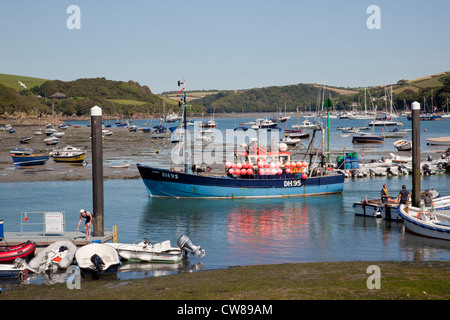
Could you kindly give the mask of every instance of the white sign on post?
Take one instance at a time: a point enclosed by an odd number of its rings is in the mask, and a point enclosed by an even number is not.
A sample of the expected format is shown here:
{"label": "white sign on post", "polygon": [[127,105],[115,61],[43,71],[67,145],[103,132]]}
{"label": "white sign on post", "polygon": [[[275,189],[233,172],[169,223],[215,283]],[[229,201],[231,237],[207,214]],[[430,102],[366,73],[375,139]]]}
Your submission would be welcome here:
{"label": "white sign on post", "polygon": [[62,233],[63,231],[63,212],[46,212],[45,215],[45,227],[46,233]]}

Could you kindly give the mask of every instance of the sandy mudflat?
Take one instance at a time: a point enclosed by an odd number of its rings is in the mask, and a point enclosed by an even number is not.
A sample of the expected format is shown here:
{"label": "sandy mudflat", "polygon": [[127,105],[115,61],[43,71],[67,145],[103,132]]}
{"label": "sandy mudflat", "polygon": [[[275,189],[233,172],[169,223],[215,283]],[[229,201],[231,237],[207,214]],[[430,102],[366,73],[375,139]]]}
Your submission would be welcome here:
{"label": "sandy mudflat", "polygon": [[[44,144],[44,139],[48,138],[45,134],[39,135],[33,135],[38,126],[25,126],[15,125],[16,133],[10,134],[4,131],[0,131],[0,182],[39,181],[74,180],[90,180],[92,176],[92,150],[90,136],[91,132],[89,127],[83,127],[79,128],[73,127],[63,130],[65,134],[57,145],[52,146]],[[114,135],[104,137],[103,152],[103,170],[105,179],[114,179],[118,178],[129,179],[141,178],[135,163],[155,163],[167,166],[169,157],[165,156],[173,146],[169,139],[151,139],[151,135],[142,131],[130,132],[125,128],[108,128]],[[51,158],[43,165],[15,167],[12,160],[10,150],[14,148],[32,148],[36,154],[48,153],[54,149],[66,146],[67,145],[85,149],[87,153],[85,164],[77,164],[57,163]],[[127,163],[131,163],[129,168],[110,168],[110,165]],[[20,144],[20,137],[31,136],[32,140],[27,144]],[[157,149],[159,154],[155,154]]]}

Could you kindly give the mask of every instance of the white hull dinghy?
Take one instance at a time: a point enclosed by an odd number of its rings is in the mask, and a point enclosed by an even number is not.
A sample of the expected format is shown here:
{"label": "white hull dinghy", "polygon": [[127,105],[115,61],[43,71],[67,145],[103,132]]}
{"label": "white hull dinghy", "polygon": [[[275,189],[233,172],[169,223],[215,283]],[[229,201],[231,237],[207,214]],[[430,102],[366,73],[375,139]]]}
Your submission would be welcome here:
{"label": "white hull dinghy", "polygon": [[421,210],[420,208],[412,207],[407,207],[404,205],[399,205],[399,214],[403,219],[405,227],[408,231],[422,236],[450,241],[450,215],[446,214],[442,211],[430,210]]}
{"label": "white hull dinghy", "polygon": [[141,242],[132,244],[120,243],[108,243],[106,244],[116,249],[121,258],[128,260],[135,260],[144,262],[161,263],[177,263],[187,257],[189,252],[200,258],[204,256],[204,250],[200,247],[193,245],[189,237],[182,235],[177,242],[178,247],[172,247],[169,239],[168,240],[158,243],[151,244],[149,240],[145,239]]}
{"label": "white hull dinghy", "polygon": [[21,258],[16,258],[13,264],[0,264],[0,278],[14,278],[18,277],[19,279],[22,275],[22,272],[26,269],[27,269],[25,262],[25,260]]}
{"label": "white hull dinghy", "polygon": [[169,240],[158,243],[152,244],[146,238],[141,242],[132,244],[120,243],[105,243],[114,248],[118,253],[121,258],[132,261],[153,262],[172,263],[176,263],[182,260],[183,258],[184,251],[177,247],[172,247]]}
{"label": "white hull dinghy", "polygon": [[30,270],[37,273],[41,272],[63,270],[72,264],[77,248],[71,241],[58,241],[53,243],[46,248],[40,251],[28,264]]}
{"label": "white hull dinghy", "polygon": [[433,198],[434,208],[437,210],[450,210],[450,196],[447,196],[443,197]]}
{"label": "white hull dinghy", "polygon": [[84,246],[78,249],[75,254],[75,258],[79,267],[81,271],[82,275],[86,275],[90,274],[96,277],[100,276],[101,274],[108,273],[117,272],[120,262],[120,260],[117,251],[112,247],[105,244],[93,243]]}

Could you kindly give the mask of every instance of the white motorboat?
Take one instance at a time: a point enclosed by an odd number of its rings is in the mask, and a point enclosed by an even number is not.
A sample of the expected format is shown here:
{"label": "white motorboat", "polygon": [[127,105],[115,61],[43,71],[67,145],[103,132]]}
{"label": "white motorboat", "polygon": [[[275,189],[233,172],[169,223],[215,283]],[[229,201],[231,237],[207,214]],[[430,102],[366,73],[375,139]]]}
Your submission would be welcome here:
{"label": "white motorboat", "polygon": [[75,258],[78,265],[83,275],[88,275],[90,274],[97,277],[104,273],[117,272],[120,261],[119,256],[116,250],[112,247],[105,244],[93,243],[84,246],[78,249],[75,254]]}
{"label": "white motorboat", "polygon": [[291,127],[294,129],[301,129],[299,128],[306,130],[306,129],[315,130],[319,129],[319,124],[313,123],[307,119],[305,119],[302,123],[301,125],[292,125]]}
{"label": "white motorboat", "polygon": [[430,145],[450,145],[450,137],[438,137],[434,138],[427,138],[427,144]]}
{"label": "white motorboat", "polygon": [[422,236],[450,241],[450,215],[446,214],[442,211],[432,210],[421,210],[420,208],[412,207],[407,207],[404,205],[400,205],[398,210],[400,215],[403,219],[404,225],[407,230],[411,232]]}
{"label": "white motorboat", "polygon": [[407,134],[408,133],[404,131],[400,131],[396,128],[395,128],[391,131],[389,131],[383,132],[379,135],[385,138],[404,138]]}
{"label": "white motorboat", "polygon": [[65,132],[54,132],[51,136],[58,138],[62,138],[65,134]]}
{"label": "white motorboat", "polygon": [[47,128],[48,129],[45,129],[44,133],[46,134],[44,135],[50,136],[57,132],[57,130],[52,128]]}
{"label": "white motorboat", "polygon": [[17,258],[14,262],[13,264],[0,264],[0,278],[16,278],[21,276],[23,271],[27,268],[25,264],[25,260],[21,258]]}
{"label": "white motorboat", "polygon": [[199,130],[198,134],[193,138],[197,141],[202,141],[211,142],[214,135],[214,131],[210,129],[206,130]]}
{"label": "white motorboat", "polygon": [[129,168],[130,164],[131,163],[123,163],[121,164],[114,164],[110,165],[110,168]]}
{"label": "white motorboat", "polygon": [[59,139],[56,137],[52,137],[44,139],[44,143],[48,145],[54,145],[59,143]]}
{"label": "white motorboat", "polygon": [[402,139],[394,142],[393,144],[397,149],[399,151],[408,151],[412,150],[412,143],[410,140]]}
{"label": "white motorboat", "polygon": [[67,268],[73,262],[75,253],[77,251],[77,247],[70,241],[58,241],[53,243],[46,248],[40,251],[28,264],[31,271],[36,272],[52,271],[63,270]]}
{"label": "white motorboat", "polygon": [[123,243],[105,243],[115,249],[116,249],[120,257],[126,260],[134,260],[146,262],[177,263],[183,259],[184,251],[177,247],[172,247],[169,239],[160,243],[151,244],[147,239],[145,239],[138,243],[131,244]]}
{"label": "white motorboat", "polygon": [[292,138],[294,137],[287,136],[287,137],[281,140],[281,142],[283,142],[287,144],[288,145],[295,145],[300,142],[301,142],[301,139],[297,138]]}
{"label": "white motorboat", "polygon": [[450,196],[444,196],[446,197],[441,197],[433,198],[434,209],[435,208],[437,210],[450,210]]}
{"label": "white motorboat", "polygon": [[156,263],[177,263],[188,256],[189,252],[200,258],[204,256],[205,252],[201,247],[193,245],[189,237],[183,235],[179,237],[177,243],[178,247],[172,247],[170,241],[170,240],[152,244],[147,238],[138,243],[129,244],[123,243],[107,243],[106,245],[110,246],[116,250],[120,256],[122,258],[126,260],[133,260]]}

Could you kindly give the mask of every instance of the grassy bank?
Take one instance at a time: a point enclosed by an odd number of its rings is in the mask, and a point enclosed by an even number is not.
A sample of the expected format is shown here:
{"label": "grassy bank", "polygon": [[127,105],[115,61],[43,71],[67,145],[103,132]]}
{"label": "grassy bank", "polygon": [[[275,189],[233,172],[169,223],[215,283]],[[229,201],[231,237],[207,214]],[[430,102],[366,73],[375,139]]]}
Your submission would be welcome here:
{"label": "grassy bank", "polygon": [[[100,280],[82,279],[80,289],[69,290],[65,284],[43,285],[21,285],[3,289],[0,300],[38,299],[65,300],[228,300],[448,300],[450,296],[450,284],[449,280],[450,262],[333,262],[331,263],[308,263],[233,267],[225,269],[201,271],[168,276],[131,280],[119,280],[113,277],[105,278]],[[369,289],[367,285],[368,278],[375,274],[366,272],[371,265],[378,266],[381,274],[380,281],[380,289]],[[377,283],[369,280],[372,285]]]}

